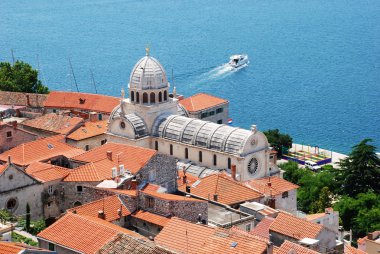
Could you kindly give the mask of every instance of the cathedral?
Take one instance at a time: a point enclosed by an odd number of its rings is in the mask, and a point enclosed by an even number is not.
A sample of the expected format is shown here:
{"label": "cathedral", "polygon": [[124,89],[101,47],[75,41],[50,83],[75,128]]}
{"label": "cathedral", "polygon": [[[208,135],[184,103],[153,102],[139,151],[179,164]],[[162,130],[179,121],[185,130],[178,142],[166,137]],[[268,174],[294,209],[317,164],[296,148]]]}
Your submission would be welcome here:
{"label": "cathedral", "polygon": [[155,149],[161,153],[176,157],[180,161],[184,161],[199,166],[206,167],[212,170],[224,170],[240,181],[244,181],[279,174],[279,170],[274,161],[268,141],[265,135],[257,129],[256,125],[252,125],[250,130],[238,128],[194,118],[190,118],[188,112],[179,102],[174,88],[173,93],[169,94],[170,85],[165,70],[158,60],[151,56],[148,49],[147,54],[137,62],[131,73],[128,88],[129,98],[122,97],[119,105],[115,107],[109,118],[107,133],[110,141]]}

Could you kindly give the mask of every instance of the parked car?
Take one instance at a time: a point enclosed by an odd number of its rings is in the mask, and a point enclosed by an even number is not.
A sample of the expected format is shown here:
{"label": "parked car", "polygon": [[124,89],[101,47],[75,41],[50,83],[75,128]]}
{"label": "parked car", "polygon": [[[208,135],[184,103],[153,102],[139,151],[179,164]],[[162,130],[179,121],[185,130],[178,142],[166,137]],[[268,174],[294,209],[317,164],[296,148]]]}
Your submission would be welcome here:
{"label": "parked car", "polygon": [[321,169],[321,168],[316,162],[310,161],[305,161],[305,164],[304,164],[306,168],[308,168],[314,171],[315,172]]}

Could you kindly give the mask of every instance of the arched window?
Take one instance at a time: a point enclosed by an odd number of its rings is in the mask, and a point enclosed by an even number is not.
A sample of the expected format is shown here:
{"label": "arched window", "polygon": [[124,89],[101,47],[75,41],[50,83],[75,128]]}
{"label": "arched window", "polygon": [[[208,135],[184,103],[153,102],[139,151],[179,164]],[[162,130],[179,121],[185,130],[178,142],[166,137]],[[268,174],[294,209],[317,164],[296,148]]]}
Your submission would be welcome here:
{"label": "arched window", "polygon": [[76,201],[73,206],[74,207],[80,206],[83,204],[79,201]]}
{"label": "arched window", "polygon": [[167,101],[167,91],[165,89],[164,94],[164,101]]}
{"label": "arched window", "polygon": [[155,141],[155,150],[159,151],[158,150],[158,141]]}
{"label": "arched window", "polygon": [[150,103],[155,103],[155,94],[153,91],[150,95]]}
{"label": "arched window", "polygon": [[231,169],[231,158],[228,158],[228,169]]}
{"label": "arched window", "polygon": [[136,92],[136,102],[139,103],[140,103],[140,99],[139,92]]}
{"label": "arched window", "polygon": [[213,165],[216,166],[217,164],[217,156],[215,153],[213,156]]}
{"label": "arched window", "polygon": [[173,146],[174,145],[170,144],[170,155],[173,155]]}
{"label": "arched window", "polygon": [[143,93],[143,103],[148,103],[148,94],[147,93]]}
{"label": "arched window", "polygon": [[188,148],[185,148],[185,159],[188,159]]}
{"label": "arched window", "polygon": [[199,162],[202,162],[202,151],[199,151]]}
{"label": "arched window", "polygon": [[131,91],[131,102],[134,102],[134,91]]}
{"label": "arched window", "polygon": [[11,211],[15,210],[15,209],[17,205],[17,200],[14,198],[12,198],[8,200],[6,204],[6,206],[7,210]]}
{"label": "arched window", "polygon": [[159,101],[161,104],[162,100],[162,92],[159,92]]}

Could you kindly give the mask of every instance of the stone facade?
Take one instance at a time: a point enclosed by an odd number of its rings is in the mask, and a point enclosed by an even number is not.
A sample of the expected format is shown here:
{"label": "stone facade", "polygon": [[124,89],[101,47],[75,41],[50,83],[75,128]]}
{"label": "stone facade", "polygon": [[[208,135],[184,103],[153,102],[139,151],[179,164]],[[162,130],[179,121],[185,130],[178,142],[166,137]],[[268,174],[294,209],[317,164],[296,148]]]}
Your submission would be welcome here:
{"label": "stone facade", "polygon": [[66,141],[67,144],[71,145],[76,147],[87,151],[100,146],[106,143],[107,141],[107,135],[103,134],[101,134],[93,137],[81,140],[75,140],[67,138]]}
{"label": "stone facade", "polygon": [[[297,212],[297,189],[292,189],[294,190],[291,190],[275,196],[275,209],[283,210],[288,212],[294,214]],[[266,196],[260,203],[264,204],[269,205],[269,196]]]}
{"label": "stone facade", "polygon": [[[54,244],[50,244],[53,245],[54,245],[54,249],[57,254],[80,254],[80,252],[79,252],[62,247]],[[39,246],[40,248],[49,249],[49,242],[38,238]]]}
{"label": "stone facade", "polygon": [[61,198],[60,206],[60,210],[63,212],[68,209],[72,208],[75,206],[81,205],[95,200],[95,196],[91,195],[87,195],[85,190],[87,185],[88,186],[93,186],[94,187],[100,183],[101,182],[62,182],[58,188],[60,194],[62,192],[63,194]]}
{"label": "stone facade", "polygon": [[21,129],[17,127],[17,122],[13,122],[12,124],[1,124],[1,121],[0,124],[0,153],[4,152],[17,146],[24,143],[36,140],[37,139],[37,135]]}

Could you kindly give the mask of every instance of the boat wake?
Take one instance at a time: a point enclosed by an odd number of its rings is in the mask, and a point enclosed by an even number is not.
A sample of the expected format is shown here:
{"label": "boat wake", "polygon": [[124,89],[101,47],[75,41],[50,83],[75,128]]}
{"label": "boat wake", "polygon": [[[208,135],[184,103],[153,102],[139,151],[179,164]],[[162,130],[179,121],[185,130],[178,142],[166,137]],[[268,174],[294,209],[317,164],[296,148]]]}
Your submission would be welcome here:
{"label": "boat wake", "polygon": [[235,72],[247,66],[248,65],[241,66],[240,68],[236,68],[232,67],[227,63],[222,65],[221,65],[214,68],[207,72],[202,74],[199,76],[199,80],[202,82],[214,80],[220,80],[225,78],[231,75]]}

